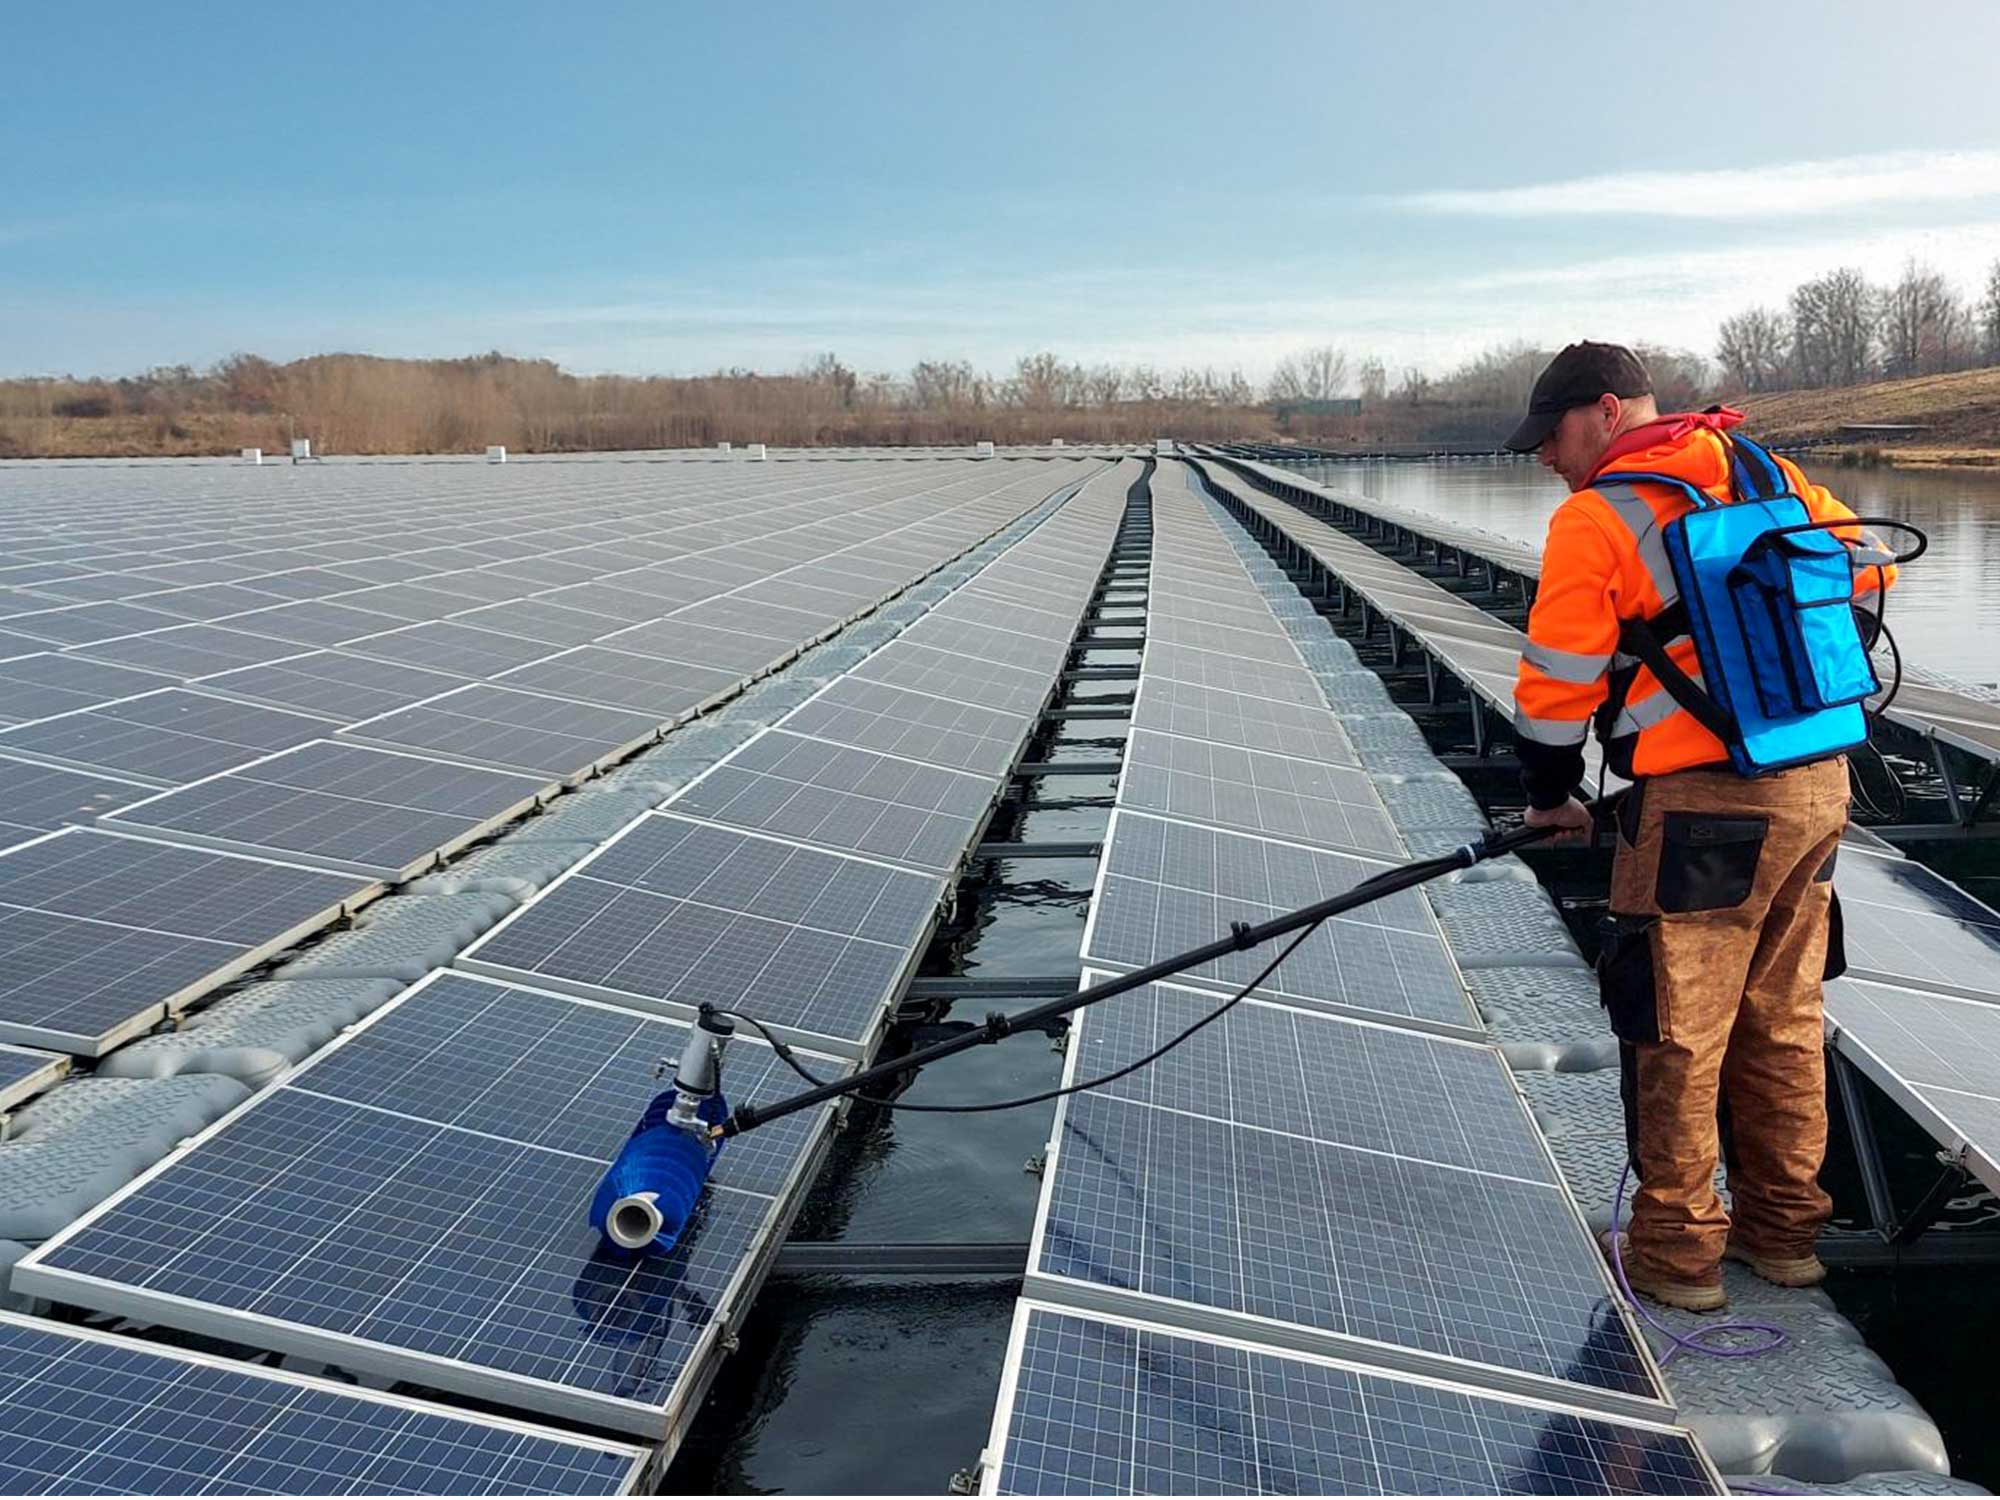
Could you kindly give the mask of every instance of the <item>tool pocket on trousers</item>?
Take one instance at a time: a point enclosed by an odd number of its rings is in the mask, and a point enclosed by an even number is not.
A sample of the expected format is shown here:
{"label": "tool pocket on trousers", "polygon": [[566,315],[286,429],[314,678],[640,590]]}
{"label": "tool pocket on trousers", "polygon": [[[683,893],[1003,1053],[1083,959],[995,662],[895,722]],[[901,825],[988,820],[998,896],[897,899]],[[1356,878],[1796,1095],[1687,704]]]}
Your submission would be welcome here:
{"label": "tool pocket on trousers", "polygon": [[1658,923],[1657,916],[1608,914],[1597,925],[1600,938],[1597,971],[1601,999],[1614,1034],[1625,1043],[1649,1043],[1661,1040],[1652,935]]}
{"label": "tool pocket on trousers", "polygon": [[1822,981],[1838,978],[1846,972],[1848,966],[1844,948],[1844,921],[1837,892],[1830,891],[1826,945],[1822,977]]}
{"label": "tool pocket on trousers", "polygon": [[1722,816],[1688,812],[1668,812],[1663,819],[1663,835],[1656,882],[1656,900],[1662,911],[1678,913],[1733,908],[1743,903],[1752,891],[1769,819],[1758,816]]}
{"label": "tool pocket on trousers", "polygon": [[1646,782],[1642,779],[1633,783],[1620,802],[1617,811],[1617,823],[1620,835],[1625,845],[1629,847],[1636,847],[1638,841]]}

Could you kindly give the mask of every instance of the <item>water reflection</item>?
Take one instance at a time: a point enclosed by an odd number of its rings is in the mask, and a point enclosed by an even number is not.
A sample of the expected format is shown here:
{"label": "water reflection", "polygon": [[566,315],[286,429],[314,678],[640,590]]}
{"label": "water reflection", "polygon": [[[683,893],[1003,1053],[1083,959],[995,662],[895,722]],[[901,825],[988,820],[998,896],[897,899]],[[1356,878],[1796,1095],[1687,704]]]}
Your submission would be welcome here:
{"label": "water reflection", "polygon": [[[1908,661],[1980,684],[2000,681],[2000,652],[1993,643],[2000,626],[2000,471],[1961,472],[1847,468],[1824,461],[1804,463],[1808,474],[1856,509],[1909,521],[1931,535],[1932,551],[1909,571],[1893,598],[1889,620]],[[1566,493],[1560,482],[1533,463],[1493,459],[1443,462],[1345,463],[1309,466],[1305,472],[1333,488],[1356,491],[1403,509],[1428,512],[1539,544],[1549,516]]]}

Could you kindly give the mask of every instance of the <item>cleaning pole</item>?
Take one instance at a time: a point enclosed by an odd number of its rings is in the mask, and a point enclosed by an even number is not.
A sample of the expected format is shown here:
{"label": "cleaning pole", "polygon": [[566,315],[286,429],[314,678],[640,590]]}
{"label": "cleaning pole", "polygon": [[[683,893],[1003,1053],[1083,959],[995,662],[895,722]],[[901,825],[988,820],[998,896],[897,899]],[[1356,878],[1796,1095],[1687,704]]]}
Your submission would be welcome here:
{"label": "cleaning pole", "polygon": [[[717,1142],[837,1098],[891,1084],[902,1075],[973,1047],[995,1043],[1020,1032],[1039,1030],[1052,1019],[1293,933],[1300,933],[1338,915],[1511,852],[1555,833],[1555,827],[1521,827],[1504,832],[1490,831],[1479,840],[1441,856],[1388,869],[1346,891],[1260,924],[1233,923],[1228,936],[1015,1014],[989,1013],[982,1024],[967,1032],[761,1107],[741,1104],[708,1133]],[[1602,825],[1622,792],[1590,805],[1593,822]]]}

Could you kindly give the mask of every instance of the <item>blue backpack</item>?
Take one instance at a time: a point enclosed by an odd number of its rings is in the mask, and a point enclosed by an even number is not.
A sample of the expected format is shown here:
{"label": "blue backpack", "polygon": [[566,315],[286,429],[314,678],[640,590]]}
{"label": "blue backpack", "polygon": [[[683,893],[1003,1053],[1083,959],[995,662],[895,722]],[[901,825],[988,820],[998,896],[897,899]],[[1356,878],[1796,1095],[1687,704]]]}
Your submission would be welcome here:
{"label": "blue backpack", "polygon": [[[1866,643],[1853,605],[1856,552],[1831,529],[1863,522],[1915,532],[1920,545],[1892,559],[1900,564],[1921,555],[1928,541],[1911,526],[1881,517],[1816,522],[1771,455],[1753,441],[1733,436],[1725,440],[1731,455],[1731,499],[1724,504],[1682,478],[1664,474],[1617,472],[1606,479],[1671,484],[1687,493],[1695,508],[1660,528],[1702,675],[1698,684],[1668,655],[1653,622],[1627,620],[1621,629],[1620,648],[1646,665],[1676,702],[1726,745],[1736,771],[1752,777],[1833,756],[1865,743],[1870,732],[1865,700],[1881,689],[1868,650],[1880,632],[1880,614]],[[1868,560],[1878,571],[1887,557]]]}

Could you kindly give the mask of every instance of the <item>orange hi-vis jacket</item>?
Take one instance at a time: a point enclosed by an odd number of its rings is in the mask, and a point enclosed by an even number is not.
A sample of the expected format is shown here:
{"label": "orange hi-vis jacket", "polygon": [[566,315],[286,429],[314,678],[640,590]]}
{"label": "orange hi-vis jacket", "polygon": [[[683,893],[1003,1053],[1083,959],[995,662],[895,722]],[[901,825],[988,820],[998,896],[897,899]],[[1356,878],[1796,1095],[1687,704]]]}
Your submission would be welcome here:
{"label": "orange hi-vis jacket", "polygon": [[[1552,809],[1575,791],[1584,775],[1583,745],[1595,719],[1610,771],[1629,779],[1729,761],[1725,745],[1682,708],[1638,659],[1619,650],[1620,623],[1634,618],[1653,622],[1671,658],[1699,684],[1702,677],[1660,528],[1693,508],[1690,499],[1674,485],[1618,481],[1619,471],[1669,473],[1726,502],[1730,498],[1729,458],[1722,432],[1742,421],[1740,412],[1716,409],[1646,424],[1615,441],[1589,487],[1571,495],[1551,518],[1538,589],[1516,682],[1516,746],[1530,803]],[[1892,554],[1857,526],[1836,531],[1863,544],[1855,550],[1858,594],[1895,580]],[[1815,520],[1852,519],[1855,513],[1780,457],[1785,477]]]}

